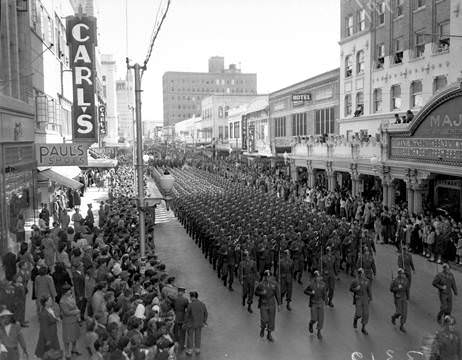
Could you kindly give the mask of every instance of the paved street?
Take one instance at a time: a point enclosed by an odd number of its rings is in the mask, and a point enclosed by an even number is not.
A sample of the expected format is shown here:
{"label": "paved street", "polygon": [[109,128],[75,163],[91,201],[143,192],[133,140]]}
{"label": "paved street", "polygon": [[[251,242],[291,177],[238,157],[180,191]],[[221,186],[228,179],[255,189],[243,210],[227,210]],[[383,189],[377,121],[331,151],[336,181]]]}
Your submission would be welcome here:
{"label": "paved street", "polygon": [[[308,298],[304,295],[302,286],[294,283],[294,293],[293,312],[288,312],[285,308],[277,315],[275,336],[276,342],[272,344],[259,338],[259,313],[250,314],[240,305],[241,287],[236,284],[232,293],[225,288],[200,250],[177,221],[173,221],[157,225],[155,230],[156,244],[161,259],[166,262],[169,271],[177,277],[177,283],[184,286],[189,290],[197,290],[201,299],[207,304],[209,312],[209,327],[204,330],[203,359],[253,359],[257,360],[284,359],[317,359],[336,360],[351,359],[353,352],[361,352],[366,360],[373,359],[379,360],[391,358],[386,352],[394,351],[394,359],[412,359],[405,354],[409,351],[419,351],[424,337],[434,332],[438,327],[435,321],[435,316],[439,306],[437,293],[430,283],[436,271],[436,265],[418,257],[414,258],[417,271],[413,281],[407,328],[407,334],[403,334],[391,324],[390,317],[394,310],[392,295],[389,290],[392,269],[396,269],[396,251],[392,247],[379,245],[376,260],[379,274],[373,285],[373,300],[370,313],[369,336],[365,336],[352,328],[353,307],[351,295],[348,290],[351,278],[342,274],[336,285],[336,293],[334,299],[335,309],[326,308],[324,338],[321,342],[313,335],[309,336],[307,326],[309,317]],[[454,315],[457,319],[461,318],[461,305],[456,299]],[[461,287],[461,273],[454,272],[459,288]],[[416,359],[423,358],[417,354],[410,354]]]}

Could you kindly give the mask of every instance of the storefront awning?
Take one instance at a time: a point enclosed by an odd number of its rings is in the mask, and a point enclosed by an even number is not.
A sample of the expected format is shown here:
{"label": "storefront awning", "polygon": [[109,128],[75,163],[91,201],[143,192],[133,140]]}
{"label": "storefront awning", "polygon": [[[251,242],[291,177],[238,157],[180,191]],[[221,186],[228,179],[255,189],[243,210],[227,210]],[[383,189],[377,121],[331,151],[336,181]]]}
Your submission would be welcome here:
{"label": "storefront awning", "polygon": [[47,170],[40,171],[38,174],[38,180],[41,181],[51,181],[63,186],[67,187],[71,189],[76,190],[83,186],[84,185],[77,181],[65,176],[58,173],[50,169],[45,169]]}
{"label": "storefront awning", "polygon": [[88,160],[88,164],[85,166],[81,166],[81,168],[113,168],[117,166],[118,162],[117,160],[113,159],[107,159],[99,158],[101,159],[96,159],[89,157]]}

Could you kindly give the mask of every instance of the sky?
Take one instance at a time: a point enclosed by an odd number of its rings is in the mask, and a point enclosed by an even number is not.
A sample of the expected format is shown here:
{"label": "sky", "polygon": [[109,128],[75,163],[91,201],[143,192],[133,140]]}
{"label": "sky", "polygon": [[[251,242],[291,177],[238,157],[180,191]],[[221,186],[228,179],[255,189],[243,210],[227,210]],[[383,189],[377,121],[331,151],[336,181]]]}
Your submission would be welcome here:
{"label": "sky", "polygon": [[[163,116],[162,93],[162,74],[168,71],[208,72],[208,57],[225,56],[225,67],[231,63],[241,64],[242,72],[257,73],[258,93],[262,94],[269,93],[338,67],[340,62],[340,52],[338,42],[340,38],[340,0],[172,0],[167,17],[155,43],[152,55],[142,80],[142,121],[157,121],[162,124]],[[123,78],[126,73],[125,59],[128,55],[132,62],[144,63],[159,4],[165,6],[167,0],[95,0],[99,11],[98,25],[99,36],[98,43],[101,52],[113,54],[118,62],[118,77]]]}

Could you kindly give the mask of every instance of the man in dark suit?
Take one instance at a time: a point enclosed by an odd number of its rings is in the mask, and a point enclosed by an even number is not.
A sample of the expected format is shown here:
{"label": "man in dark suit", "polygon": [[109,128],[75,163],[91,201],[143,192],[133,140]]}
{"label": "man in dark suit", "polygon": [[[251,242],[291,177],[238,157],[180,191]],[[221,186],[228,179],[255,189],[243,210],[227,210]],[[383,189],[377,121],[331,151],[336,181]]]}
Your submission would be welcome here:
{"label": "man in dark suit", "polygon": [[198,293],[195,291],[190,291],[190,297],[191,301],[187,308],[185,316],[185,326],[187,330],[187,347],[186,354],[190,357],[193,353],[193,349],[196,354],[200,354],[201,338],[201,332],[202,328],[206,325],[208,314],[205,304],[198,299]]}
{"label": "man in dark suit", "polygon": [[177,297],[173,301],[173,308],[175,313],[174,336],[179,345],[179,349],[181,352],[184,348],[185,339],[186,333],[184,327],[185,316],[189,303],[185,296],[185,289],[180,287],[179,286]]}
{"label": "man in dark suit", "polygon": [[15,276],[17,272],[17,267],[16,263],[17,261],[17,257],[14,252],[10,249],[9,250],[5,255],[4,254],[2,259],[6,280],[11,281],[12,281]]}

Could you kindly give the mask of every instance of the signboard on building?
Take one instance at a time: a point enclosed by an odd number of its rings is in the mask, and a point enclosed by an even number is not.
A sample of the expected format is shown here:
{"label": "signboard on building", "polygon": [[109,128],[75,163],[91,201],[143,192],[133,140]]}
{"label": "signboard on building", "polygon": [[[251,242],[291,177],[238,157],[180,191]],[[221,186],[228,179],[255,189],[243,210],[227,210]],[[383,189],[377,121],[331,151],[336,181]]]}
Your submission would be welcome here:
{"label": "signboard on building", "polygon": [[106,107],[105,105],[101,105],[98,107],[99,123],[100,135],[102,136],[107,134],[107,130],[106,111]]}
{"label": "signboard on building", "polygon": [[57,144],[36,144],[36,148],[37,166],[86,166],[88,163],[88,156],[87,152],[88,148],[88,144],[63,144],[59,143]]}
{"label": "signboard on building", "polygon": [[73,92],[72,121],[73,139],[77,142],[84,142],[93,143],[97,142],[98,134],[98,123],[95,102],[95,47],[97,43],[96,18],[88,16],[69,16],[66,21],[67,35],[67,43],[69,47],[70,57],[70,66],[72,70]]}
{"label": "signboard on building", "polygon": [[256,148],[255,139],[255,124],[253,123],[248,126],[249,150],[249,152],[255,152]]}
{"label": "signboard on building", "polygon": [[292,94],[292,103],[294,107],[303,105],[306,102],[308,102],[312,100],[312,96],[311,93],[307,93],[303,94]]}
{"label": "signboard on building", "polygon": [[246,116],[244,115],[242,116],[241,125],[241,146],[242,150],[247,150],[247,142],[248,136],[247,121],[248,121]]}
{"label": "signboard on building", "polygon": [[442,163],[451,165],[462,166],[462,96],[456,96],[435,108],[426,115],[424,119],[415,119],[417,127],[411,136],[391,136],[390,155],[390,159],[405,160],[411,159],[425,162]]}

